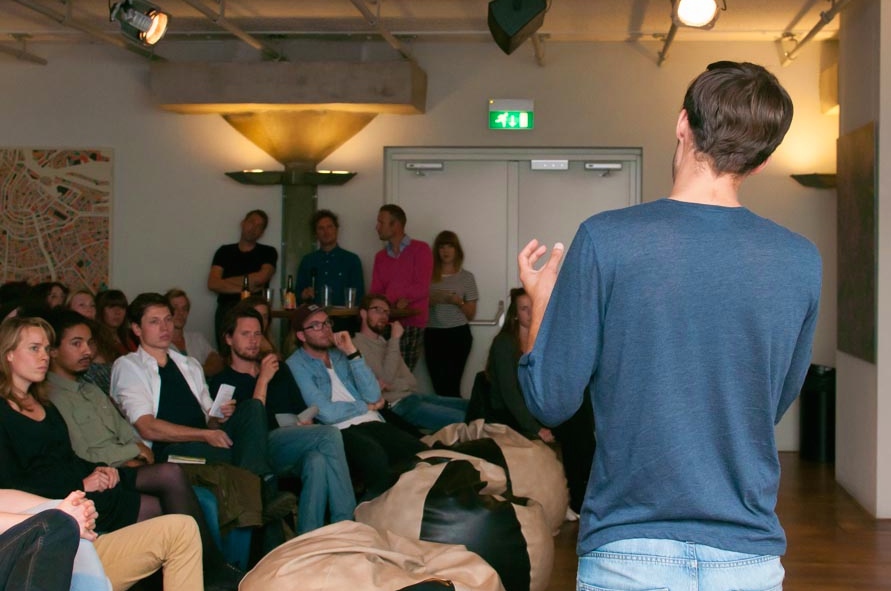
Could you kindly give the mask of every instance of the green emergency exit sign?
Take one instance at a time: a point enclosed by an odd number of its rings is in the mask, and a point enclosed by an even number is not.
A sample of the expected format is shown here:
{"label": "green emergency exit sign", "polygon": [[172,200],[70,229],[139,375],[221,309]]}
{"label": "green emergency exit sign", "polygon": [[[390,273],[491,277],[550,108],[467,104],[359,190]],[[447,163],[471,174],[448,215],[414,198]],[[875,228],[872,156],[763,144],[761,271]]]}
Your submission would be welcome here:
{"label": "green emergency exit sign", "polygon": [[488,112],[489,118],[489,129],[502,130],[528,130],[534,128],[534,101],[527,99],[490,99]]}
{"label": "green emergency exit sign", "polygon": [[528,111],[489,111],[489,129],[532,129],[534,126],[534,112]]}

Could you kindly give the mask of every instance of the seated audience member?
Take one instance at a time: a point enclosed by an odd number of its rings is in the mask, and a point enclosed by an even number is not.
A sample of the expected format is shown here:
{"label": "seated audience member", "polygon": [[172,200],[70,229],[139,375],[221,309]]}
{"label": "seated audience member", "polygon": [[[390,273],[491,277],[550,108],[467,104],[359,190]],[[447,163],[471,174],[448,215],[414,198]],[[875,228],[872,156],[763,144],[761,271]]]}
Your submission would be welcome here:
{"label": "seated audience member", "polygon": [[95,298],[91,291],[84,289],[79,289],[70,295],[66,304],[67,309],[78,313],[87,319],[93,338],[90,344],[93,358],[89,368],[81,377],[84,381],[94,384],[107,396],[110,391],[110,379],[112,363],[119,354],[110,332],[102,329],[96,321],[96,309]]}
{"label": "seated audience member", "polygon": [[39,283],[32,287],[28,295],[28,299],[35,308],[42,308],[51,310],[64,305],[69,291],[65,285],[56,281],[48,281]]}
{"label": "seated audience member", "polygon": [[219,354],[199,331],[185,331],[191,307],[191,301],[183,290],[175,288],[164,294],[173,309],[173,323],[172,346],[182,354],[195,358],[202,366],[206,377],[211,377],[223,369],[223,361]]}
{"label": "seated audience member", "polygon": [[[15,488],[52,498],[64,497],[73,490],[83,489],[99,510],[97,526],[100,531],[112,531],[159,515],[163,512],[188,514],[196,520],[204,534],[209,582],[234,588],[241,574],[228,567],[214,544],[193,491],[179,466],[168,464],[116,469],[99,462],[89,461],[74,454],[67,425],[58,408],[49,402],[44,381],[54,332],[44,320],[36,318],[14,318],[0,325],[0,365],[3,369],[0,394],[8,404],[0,404],[0,487]],[[62,309],[59,314],[70,319],[70,326],[60,321],[63,337],[53,355],[64,362],[54,364],[56,398],[73,418],[79,441],[101,438],[98,427],[102,418],[111,419],[117,414],[103,394],[94,391],[87,399],[101,404],[95,407],[86,401],[75,380],[78,367],[85,369],[89,360],[89,331],[81,315]],[[93,448],[93,453],[102,456],[101,450]],[[92,385],[85,384],[87,394]]]}
{"label": "seated audience member", "polygon": [[[116,353],[116,357],[136,351],[137,344],[130,332],[129,324],[126,320],[126,313],[128,305],[128,300],[123,292],[115,289],[100,291],[96,298],[96,320],[106,334],[106,338],[113,343]],[[108,359],[107,363],[113,363],[115,359]]]}
{"label": "seated audience member", "polygon": [[17,316],[27,298],[30,288],[29,284],[24,281],[11,281],[0,285],[0,322],[7,318],[13,317]]}
{"label": "seated audience member", "polygon": [[269,460],[278,475],[300,476],[302,483],[298,512],[297,534],[302,534],[325,525],[326,508],[330,511],[331,522],[351,519],[355,508],[355,499],[340,433],[336,428],[312,423],[312,419],[293,424],[286,423],[287,419],[296,420],[296,416],[307,408],[293,377],[286,367],[279,367],[278,357],[273,353],[261,353],[262,318],[254,308],[238,305],[227,314],[222,327],[223,351],[226,356],[227,367],[210,381],[209,390],[215,394],[221,386],[228,385],[235,388],[234,398],[239,404],[252,399],[260,401],[265,406],[269,425],[268,446]]}
{"label": "seated audience member", "polygon": [[[404,331],[399,321],[389,323],[390,305],[385,296],[378,294],[368,294],[361,301],[359,313],[361,323],[359,332],[352,341],[361,352],[368,366],[375,374],[383,396],[394,413],[414,426],[434,431],[450,424],[464,422],[467,406],[467,399],[417,393],[419,383],[400,355],[399,341]],[[389,341],[383,337],[388,326],[392,327]]]}
{"label": "seated audience member", "polygon": [[[29,518],[31,514],[43,515],[55,511],[67,515],[75,524],[82,542],[77,547],[73,570],[51,573],[58,576],[69,575],[71,591],[99,591],[109,587],[115,591],[127,590],[136,582],[162,568],[164,588],[186,591],[198,591],[225,588],[214,585],[205,587],[202,582],[201,551],[197,527],[190,517],[183,515],[168,515],[155,518],[109,533],[98,535],[94,531],[96,512],[92,501],[87,500],[81,490],[73,492],[61,501],[53,501],[18,490],[5,489],[0,492],[0,529]],[[53,570],[47,567],[56,561],[40,559],[40,569]],[[28,589],[33,587],[11,585],[3,588],[16,589]],[[33,571],[38,582],[45,573]],[[54,550],[52,546],[43,546],[40,551]],[[42,591],[56,587],[36,587]],[[60,528],[51,525],[49,533]]]}
{"label": "seated audience member", "polygon": [[195,359],[181,354],[170,348],[173,329],[173,314],[168,299],[157,293],[139,294],[128,307],[127,314],[132,330],[140,340],[139,350],[116,360],[112,373],[112,396],[144,441],[150,445],[157,460],[164,461],[171,454],[202,457],[208,461],[232,464],[248,470],[261,478],[266,509],[282,506],[284,497],[277,494],[273,471],[267,460],[267,434],[265,408],[258,400],[248,400],[238,405],[232,400],[220,406],[221,418],[209,416],[213,405],[201,366]]}
{"label": "seated audience member", "polygon": [[19,513],[15,491],[0,490],[0,588],[21,591],[68,591],[71,585],[74,560],[80,545],[80,538],[95,539],[95,534],[89,524],[94,518],[92,503],[72,494],[70,499],[66,499],[55,509],[48,509],[33,515]]}
{"label": "seated audience member", "polygon": [[348,461],[351,468],[359,474],[366,487],[365,500],[377,497],[397,480],[393,470],[395,464],[410,460],[414,454],[427,448],[423,443],[397,428],[385,422],[377,411],[385,405],[377,381],[347,331],[333,333],[332,324],[324,309],[313,304],[302,304],[292,317],[292,327],[300,347],[289,357],[286,363],[295,379],[306,402],[319,408],[318,421],[338,427],[341,431]]}
{"label": "seated audience member", "polygon": [[504,325],[491,344],[486,371],[490,384],[489,396],[485,403],[485,421],[506,424],[530,438],[539,438],[549,444],[559,439],[562,453],[561,458],[569,487],[571,509],[577,513],[581,510],[595,448],[594,419],[589,396],[585,396],[582,406],[569,420],[551,430],[541,425],[528,410],[517,376],[518,362],[527,342],[531,318],[531,300],[522,287],[510,290],[510,303]]}
{"label": "seated audience member", "polygon": [[262,321],[262,332],[260,348],[260,356],[264,358],[267,353],[274,353],[280,361],[283,357],[272,341],[271,326],[272,319],[270,302],[264,296],[251,296],[240,301],[237,307],[243,308],[252,308],[260,314]]}
{"label": "seated audience member", "polygon": [[71,293],[68,298],[65,305],[67,309],[72,310],[91,320],[95,320],[96,314],[96,308],[95,297],[91,291],[87,289],[81,288]]}
{"label": "seated audience member", "polygon": [[521,287],[510,290],[510,302],[503,327],[493,340],[488,357],[486,373],[490,383],[490,391],[486,406],[485,421],[506,424],[528,437],[539,438],[548,443],[554,442],[552,431],[540,424],[532,415],[528,409],[517,377],[518,363],[528,337],[531,318],[531,300]]}

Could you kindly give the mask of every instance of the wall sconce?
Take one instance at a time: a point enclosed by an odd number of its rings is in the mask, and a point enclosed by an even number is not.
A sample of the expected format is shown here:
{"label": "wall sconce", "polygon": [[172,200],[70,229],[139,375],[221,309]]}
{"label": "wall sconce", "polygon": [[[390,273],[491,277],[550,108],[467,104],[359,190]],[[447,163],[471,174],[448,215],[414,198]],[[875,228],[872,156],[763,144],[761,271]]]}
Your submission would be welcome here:
{"label": "wall sconce", "polygon": [[343,185],[355,176],[357,172],[320,170],[314,171],[291,170],[277,171],[251,170],[225,172],[226,175],[240,183],[250,185],[272,185],[297,186],[310,185],[314,186],[325,185],[334,186]]}
{"label": "wall sconce", "polygon": [[794,180],[804,187],[824,189],[829,189],[837,187],[836,173],[811,173],[809,174],[794,174],[790,175]]}
{"label": "wall sconce", "polygon": [[[716,0],[674,0],[672,8],[672,20],[676,25],[704,29],[711,29],[714,25],[719,15],[718,4]],[[722,9],[726,11],[726,0]]]}
{"label": "wall sconce", "polygon": [[169,15],[147,0],[123,0],[110,6],[110,21],[119,20],[122,34],[133,41],[142,44],[150,46],[154,45],[165,35],[169,20]]}

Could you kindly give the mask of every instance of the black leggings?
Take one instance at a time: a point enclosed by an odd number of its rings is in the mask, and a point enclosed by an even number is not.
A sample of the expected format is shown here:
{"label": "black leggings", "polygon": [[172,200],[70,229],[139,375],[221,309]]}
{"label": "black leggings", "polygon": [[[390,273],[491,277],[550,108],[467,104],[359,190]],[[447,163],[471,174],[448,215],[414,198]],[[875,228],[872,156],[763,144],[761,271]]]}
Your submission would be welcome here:
{"label": "black leggings", "polygon": [[142,521],[164,514],[184,514],[193,517],[197,523],[201,537],[205,569],[220,567],[226,561],[215,543],[197,498],[186,475],[179,465],[172,463],[158,463],[135,468],[135,489],[141,494],[138,521]]}

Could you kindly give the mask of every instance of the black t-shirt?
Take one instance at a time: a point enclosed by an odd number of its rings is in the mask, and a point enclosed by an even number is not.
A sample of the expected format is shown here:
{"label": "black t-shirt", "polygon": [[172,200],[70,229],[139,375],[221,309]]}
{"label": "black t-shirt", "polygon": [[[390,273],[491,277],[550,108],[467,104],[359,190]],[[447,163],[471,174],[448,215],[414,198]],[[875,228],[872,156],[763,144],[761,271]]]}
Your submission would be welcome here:
{"label": "black t-shirt", "polygon": [[[265,263],[275,267],[277,263],[278,253],[274,247],[258,243],[251,251],[242,252],[236,243],[224,245],[218,248],[213,258],[212,265],[222,267],[223,271],[222,278],[239,277],[260,270]],[[240,298],[240,293],[232,294],[218,294],[217,303],[237,302]]]}
{"label": "black t-shirt", "polygon": [[[276,413],[288,413],[297,414],[308,408],[290,370],[285,366],[281,366],[271,380],[267,387],[267,394],[266,407],[269,431],[279,427],[275,417]],[[249,374],[238,372],[227,366],[223,371],[212,377],[209,383],[209,389],[211,396],[215,398],[219,388],[223,384],[228,384],[236,388],[233,397],[237,402],[252,399],[257,379]]]}

